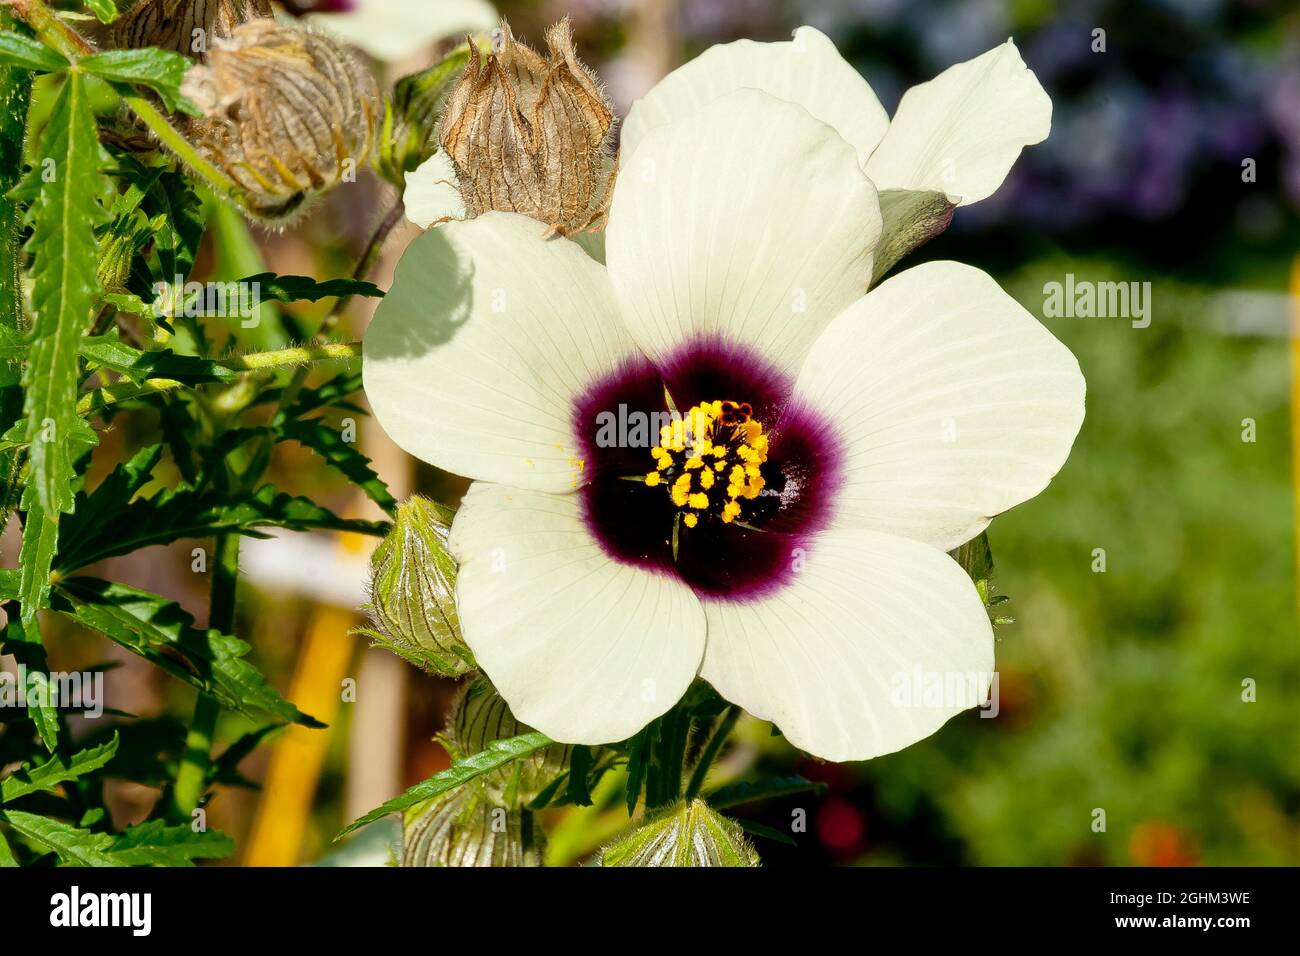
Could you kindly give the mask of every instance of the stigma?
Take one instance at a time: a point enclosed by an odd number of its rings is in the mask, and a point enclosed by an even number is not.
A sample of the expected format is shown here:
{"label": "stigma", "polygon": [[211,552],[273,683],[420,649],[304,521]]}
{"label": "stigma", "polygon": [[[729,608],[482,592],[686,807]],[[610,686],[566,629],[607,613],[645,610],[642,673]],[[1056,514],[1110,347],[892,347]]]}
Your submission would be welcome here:
{"label": "stigma", "polygon": [[761,467],[767,461],[768,439],[761,423],[752,417],[752,407],[747,403],[717,400],[699,404],[660,429],[659,444],[649,450],[656,466],[643,477],[648,487],[663,487],[677,509],[682,523],[688,528],[695,528],[703,518],[717,519],[728,525],[742,517],[746,502],[758,498],[765,485]]}

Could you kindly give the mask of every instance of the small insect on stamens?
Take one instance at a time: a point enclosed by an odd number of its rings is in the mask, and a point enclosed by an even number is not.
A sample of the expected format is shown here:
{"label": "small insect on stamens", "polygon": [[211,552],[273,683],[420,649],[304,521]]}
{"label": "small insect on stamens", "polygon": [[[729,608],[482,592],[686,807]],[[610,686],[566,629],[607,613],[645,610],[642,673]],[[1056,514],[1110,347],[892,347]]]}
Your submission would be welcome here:
{"label": "small insect on stamens", "polygon": [[[699,404],[661,429],[659,445],[650,450],[656,469],[636,479],[651,487],[664,486],[678,512],[674,518],[674,540],[678,537],[680,524],[689,529],[697,527],[702,517],[716,518],[725,524],[735,522],[742,512],[741,502],[757,498],[765,486],[762,468],[767,459],[768,439],[760,422],[754,420],[751,404],[731,401],[714,401]],[[720,479],[726,475],[725,487]]]}

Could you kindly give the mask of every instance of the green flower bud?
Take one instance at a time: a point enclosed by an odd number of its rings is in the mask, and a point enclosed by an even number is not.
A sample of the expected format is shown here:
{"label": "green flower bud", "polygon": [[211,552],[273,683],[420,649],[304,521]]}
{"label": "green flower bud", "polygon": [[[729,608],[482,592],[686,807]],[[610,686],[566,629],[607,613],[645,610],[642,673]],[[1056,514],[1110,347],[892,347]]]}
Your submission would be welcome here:
{"label": "green flower bud", "polygon": [[475,668],[473,656],[461,637],[454,595],[457,568],[446,547],[453,512],[429,500],[416,496],[399,505],[394,526],[371,557],[371,601],[367,608],[374,628],[359,631],[419,667],[446,676],[460,676]]}
{"label": "green flower bud", "polygon": [[478,787],[468,785],[414,807],[404,813],[402,867],[540,866],[544,837],[531,812],[494,805]]}
{"label": "green flower bud", "polygon": [[605,848],[601,855],[601,865],[623,867],[754,867],[760,864],[759,858],[737,824],[717,813],[702,800],[697,799],[689,803],[680,802]]}
{"label": "green flower bud", "polygon": [[[460,756],[468,756],[480,752],[494,741],[532,732],[533,728],[519,722],[513,716],[507,704],[497,693],[487,678],[480,675],[466,686],[453,707],[447,741]],[[494,798],[512,807],[524,806],[568,768],[573,747],[562,744],[554,744],[483,776],[483,785]]]}
{"label": "green flower bud", "polygon": [[97,278],[102,289],[111,295],[125,291],[134,258],[154,237],[156,233],[165,227],[165,217],[160,216],[150,220],[137,210],[131,209],[118,216],[99,239],[99,260],[97,264]]}
{"label": "green flower bud", "polygon": [[380,134],[376,167],[380,174],[399,187],[404,187],[406,173],[415,169],[438,150],[437,124],[449,97],[469,59],[470,49],[467,44],[456,48],[440,61],[424,71],[404,77],[396,82],[391,98],[386,103],[385,115]]}

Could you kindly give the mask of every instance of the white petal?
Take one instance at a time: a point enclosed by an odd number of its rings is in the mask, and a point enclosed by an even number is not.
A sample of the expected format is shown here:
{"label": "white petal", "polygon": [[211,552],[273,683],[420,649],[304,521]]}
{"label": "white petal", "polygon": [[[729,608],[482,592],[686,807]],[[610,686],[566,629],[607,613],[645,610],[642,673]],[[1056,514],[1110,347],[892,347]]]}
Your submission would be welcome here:
{"label": "white petal", "polygon": [[415,239],[398,264],[393,286],[378,308],[363,342],[364,387],[378,421],[397,444],[422,460],[461,475],[542,490],[563,491],[575,487],[582,467],[572,420],[574,398],[636,350],[619,321],[604,268],[566,238],[544,239],[545,225],[512,213],[492,212],[469,221],[448,223]]}
{"label": "white petal", "polygon": [[[861,760],[896,751],[930,735],[954,714],[985,701],[993,667],[993,635],[987,614],[969,578],[951,558],[927,545],[883,534],[855,530],[827,532],[811,542],[801,571],[780,591],[754,602],[705,602],[708,636],[701,674],[727,699],[776,724],[793,745],[829,761]],[[929,700],[913,690],[947,678],[955,693]]]}
{"label": "white petal", "polygon": [[860,169],[852,148],[832,129],[798,106],[749,89],[726,95],[684,119],[650,131],[630,158],[626,156],[616,185],[607,233],[606,259],[623,315],[639,345],[653,358],[664,358],[683,342],[702,335],[720,337],[758,350],[772,363],[793,373],[812,341],[828,322],[867,288],[871,273],[871,252],[880,237],[881,219],[876,191]]}
{"label": "white petal", "polygon": [[403,196],[406,217],[415,224],[426,229],[439,222],[466,219],[466,208],[462,199],[453,163],[446,152],[440,149],[435,154],[414,170],[406,174]]}
{"label": "white petal", "polygon": [[470,488],[453,524],[449,547],[460,565],[457,588],[458,610],[466,641],[517,719],[565,743],[599,744],[626,739],[676,703],[697,674],[706,636],[703,610],[691,590],[676,579],[612,561],[584,526],[579,497],[528,492],[480,482]]}
{"label": "white petal", "polygon": [[491,31],[498,23],[498,14],[487,0],[359,0],[354,9],[346,12],[308,14],[308,22],[336,35],[378,59],[390,62],[401,61],[444,39],[462,39],[468,34]]}
{"label": "white petal", "polygon": [[1024,63],[1013,41],[948,69],[932,80],[907,90],[883,140],[866,165],[867,171],[879,189],[937,190],[961,199],[958,205],[967,205],[989,197],[1001,184],[1024,147],[1043,141],[1050,131],[1052,106],[1050,98]]}
{"label": "white petal", "polygon": [[844,482],[836,498],[834,526],[868,528],[921,540],[948,551],[980,533],[994,516],[1040,493],[1065,461],[1083,420],[1085,383],[1075,357],[1047,329],[980,270],[953,262],[932,262],[891,277],[836,319],[814,346],[795,386],[800,397],[831,418],[845,445]]}
{"label": "white petal", "polygon": [[739,89],[756,89],[804,107],[816,118],[835,128],[855,149],[863,165],[884,136],[889,123],[887,114],[867,82],[844,60],[828,37],[810,26],[797,28],[792,41],[765,43],[743,40],[712,47],[671,73],[634,104],[622,128],[621,145],[624,156],[631,155],[649,130],[688,116],[718,97]]}

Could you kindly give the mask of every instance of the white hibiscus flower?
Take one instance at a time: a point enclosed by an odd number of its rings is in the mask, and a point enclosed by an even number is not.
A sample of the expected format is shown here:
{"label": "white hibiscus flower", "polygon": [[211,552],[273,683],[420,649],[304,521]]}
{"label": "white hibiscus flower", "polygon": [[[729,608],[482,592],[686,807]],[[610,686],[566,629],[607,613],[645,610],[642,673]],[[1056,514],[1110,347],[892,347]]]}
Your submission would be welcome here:
{"label": "white hibiscus flower", "polygon": [[991,674],[994,642],[988,616],[970,580],[945,552],[980,534],[993,516],[1041,492],[1065,460],[1083,418],[1084,381],[1073,355],[980,270],[948,261],[919,265],[867,290],[882,227],[878,188],[940,188],[968,203],[994,192],[1022,146],[1046,135],[1051,104],[1010,43],[909,92],[891,126],[869,88],[822,35],[804,27],[790,44],[737,43],[711,50],[655,87],[629,116],[607,232],[607,268],[533,220],[499,211],[432,229],[410,247],[364,341],[364,383],[378,421],[399,445],[423,460],[475,480],[454,522],[450,545],[460,567],[457,597],[464,638],[518,719],[566,743],[623,740],[671,707],[698,675],[756,716],[774,721],[793,744],[827,760],[863,759],[897,750],[930,734],[971,701],[905,707],[890,694],[901,674]]}
{"label": "white hibiscus flower", "polygon": [[391,62],[404,60],[438,41],[491,30],[496,24],[499,16],[488,0],[326,0],[316,5],[320,11],[306,14],[309,21],[380,60]]}

